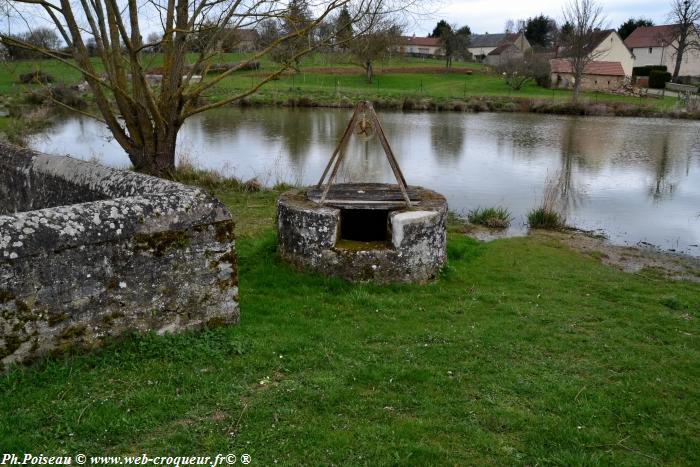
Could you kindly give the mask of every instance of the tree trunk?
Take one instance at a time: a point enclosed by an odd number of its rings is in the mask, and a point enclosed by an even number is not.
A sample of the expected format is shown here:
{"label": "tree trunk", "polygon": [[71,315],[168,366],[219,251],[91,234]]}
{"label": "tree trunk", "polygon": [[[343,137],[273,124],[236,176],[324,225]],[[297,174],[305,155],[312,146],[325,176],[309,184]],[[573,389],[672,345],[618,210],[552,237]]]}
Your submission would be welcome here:
{"label": "tree trunk", "polygon": [[365,65],[367,81],[368,84],[372,84],[373,74],[373,70],[372,61],[368,60]]}
{"label": "tree trunk", "polygon": [[164,178],[172,178],[176,169],[175,160],[175,155],[177,136],[179,130],[179,126],[176,126],[163,132],[159,132],[155,137],[155,146],[135,148],[128,152],[129,157],[135,169],[140,172]]}
{"label": "tree trunk", "polygon": [[572,67],[574,72],[574,83],[572,97],[572,103],[577,105],[578,101],[579,93],[583,74],[585,67],[585,63],[574,63]]}
{"label": "tree trunk", "polygon": [[672,76],[672,80],[673,82],[677,82],[677,81],[682,63],[683,57],[685,51],[685,47],[681,47],[679,44],[679,48],[676,52],[676,58],[674,70]]}
{"label": "tree trunk", "polygon": [[572,101],[573,105],[578,103],[579,92],[580,88],[580,79],[575,78],[574,87],[573,85]]}

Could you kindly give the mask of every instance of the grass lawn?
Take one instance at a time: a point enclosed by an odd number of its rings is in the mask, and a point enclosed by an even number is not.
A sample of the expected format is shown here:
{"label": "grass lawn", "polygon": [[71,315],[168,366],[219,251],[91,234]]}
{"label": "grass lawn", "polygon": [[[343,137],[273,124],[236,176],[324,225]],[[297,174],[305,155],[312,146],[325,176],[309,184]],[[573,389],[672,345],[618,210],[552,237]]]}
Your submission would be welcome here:
{"label": "grass lawn", "polygon": [[[442,60],[397,57],[375,64],[376,76],[372,84],[367,84],[363,70],[357,66],[335,60],[332,55],[315,54],[303,59],[299,73],[285,75],[281,79],[268,83],[258,92],[261,98],[285,100],[290,97],[308,95],[321,102],[334,102],[343,97],[353,100],[365,99],[427,98],[438,100],[486,97],[521,98],[566,102],[571,98],[571,91],[545,89],[530,82],[518,91],[512,91],[498,75],[486,71],[482,65],[474,63],[454,62],[456,72],[466,68],[474,70],[474,74],[454,73],[436,73],[434,69],[443,67]],[[55,77],[62,83],[73,84],[80,82],[80,75],[76,70],[55,60],[38,60],[34,61],[6,62],[0,64],[0,95],[21,96],[29,87],[15,83],[20,74],[39,69]],[[261,76],[276,69],[277,65],[263,58],[260,71],[236,73],[224,80],[206,94],[209,102],[215,102],[248,89],[258,81]],[[644,99],[600,93],[582,93],[581,102],[589,104],[600,102],[624,102],[636,105],[649,105],[661,110],[667,109],[675,105],[676,101],[672,98],[658,99]],[[146,69],[153,69],[162,65],[162,56],[158,54],[145,54],[144,59]],[[233,63],[241,61],[244,57],[240,54],[222,54],[214,60],[221,63]],[[329,74],[317,70],[330,68],[342,70],[344,74]],[[396,68],[408,68],[414,73],[397,73]],[[192,53],[188,58],[191,63],[196,58]],[[95,59],[96,69],[100,70],[99,62]]]}
{"label": "grass lawn", "polygon": [[249,453],[256,465],[285,464],[331,465],[520,464],[590,465],[700,464],[700,290],[696,284],[666,281],[651,273],[632,276],[602,265],[596,259],[573,252],[554,240],[530,237],[478,243],[456,232],[449,233],[449,263],[438,281],[425,285],[356,285],[292,270],[276,258],[273,220],[275,193],[243,194],[231,191],[218,193],[238,219],[241,304],[241,325],[170,336],[129,337],[90,354],[48,360],[27,368],[15,368],[0,377],[0,444],[2,452],[182,454]]}

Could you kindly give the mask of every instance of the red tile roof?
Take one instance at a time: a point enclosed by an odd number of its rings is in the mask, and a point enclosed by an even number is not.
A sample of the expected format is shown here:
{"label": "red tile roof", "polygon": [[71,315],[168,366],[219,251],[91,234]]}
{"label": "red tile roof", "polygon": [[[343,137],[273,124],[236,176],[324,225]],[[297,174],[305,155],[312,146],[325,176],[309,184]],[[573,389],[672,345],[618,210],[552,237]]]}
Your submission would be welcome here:
{"label": "red tile roof", "polygon": [[677,25],[661,25],[663,26],[639,27],[634,30],[630,36],[624,41],[628,48],[661,47],[667,45],[673,41],[677,35],[676,31]]}
{"label": "red tile roof", "polygon": [[404,36],[402,39],[402,45],[410,45],[434,47],[441,47],[441,44],[438,38],[426,37],[408,37]]}
{"label": "red tile roof", "polygon": [[[594,61],[587,64],[584,70],[584,74],[589,75],[616,76],[625,76],[624,70],[620,62],[602,61]],[[555,73],[573,73],[571,63],[565,59],[550,59],[551,72]]]}

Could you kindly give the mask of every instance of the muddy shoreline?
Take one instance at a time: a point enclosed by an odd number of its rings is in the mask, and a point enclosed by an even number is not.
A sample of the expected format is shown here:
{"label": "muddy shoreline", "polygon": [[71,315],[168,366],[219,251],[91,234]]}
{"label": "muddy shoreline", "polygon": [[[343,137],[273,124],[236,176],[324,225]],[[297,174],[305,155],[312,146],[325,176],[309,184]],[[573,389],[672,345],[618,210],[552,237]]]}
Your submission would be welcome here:
{"label": "muddy shoreline", "polygon": [[[576,229],[568,229],[559,231],[531,230],[527,235],[536,238],[556,241],[575,251],[598,260],[602,263],[628,273],[662,277],[671,280],[679,280],[700,283],[700,257],[695,257],[681,253],[662,250],[651,245],[624,246],[612,244],[603,236]],[[464,234],[479,241],[487,242],[508,237],[497,231],[476,226],[470,226]]]}

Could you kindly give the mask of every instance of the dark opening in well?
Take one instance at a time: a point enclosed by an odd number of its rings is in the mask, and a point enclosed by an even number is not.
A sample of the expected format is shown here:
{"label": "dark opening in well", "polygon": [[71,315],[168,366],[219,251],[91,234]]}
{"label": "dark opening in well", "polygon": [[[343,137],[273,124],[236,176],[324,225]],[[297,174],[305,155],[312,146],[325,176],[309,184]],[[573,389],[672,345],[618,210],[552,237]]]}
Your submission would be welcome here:
{"label": "dark opening in well", "polygon": [[340,214],[340,238],[344,240],[360,241],[365,242],[387,241],[389,237],[388,220],[389,210],[373,209],[341,209]]}

